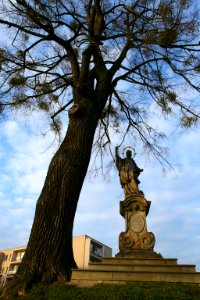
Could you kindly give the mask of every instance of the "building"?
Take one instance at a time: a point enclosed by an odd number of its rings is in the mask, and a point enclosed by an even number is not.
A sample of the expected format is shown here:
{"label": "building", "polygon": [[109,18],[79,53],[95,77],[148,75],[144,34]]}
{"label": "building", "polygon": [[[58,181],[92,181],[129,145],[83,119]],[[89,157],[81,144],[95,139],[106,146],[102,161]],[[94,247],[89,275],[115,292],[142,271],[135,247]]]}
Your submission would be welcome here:
{"label": "building", "polygon": [[86,235],[82,235],[73,238],[73,245],[74,257],[78,267],[83,269],[88,267],[89,262],[97,262],[102,260],[102,257],[111,257],[112,255],[112,249],[104,244]]}
{"label": "building", "polygon": [[25,252],[26,246],[21,246],[23,247],[18,247],[10,249],[4,250],[0,250],[0,285],[3,286],[5,285],[7,281],[11,279],[16,272],[18,268],[19,264],[20,264]]}
{"label": "building", "polygon": [[[77,236],[73,238],[73,245],[74,257],[77,264],[78,268],[87,268],[90,262],[94,262],[101,261],[102,257],[112,257],[112,249],[100,242],[86,235],[80,235],[82,236]],[[24,255],[26,249],[26,245],[21,247],[18,247],[5,250],[0,250],[0,285],[5,287],[6,282],[12,278],[17,271],[18,267],[20,264]]]}

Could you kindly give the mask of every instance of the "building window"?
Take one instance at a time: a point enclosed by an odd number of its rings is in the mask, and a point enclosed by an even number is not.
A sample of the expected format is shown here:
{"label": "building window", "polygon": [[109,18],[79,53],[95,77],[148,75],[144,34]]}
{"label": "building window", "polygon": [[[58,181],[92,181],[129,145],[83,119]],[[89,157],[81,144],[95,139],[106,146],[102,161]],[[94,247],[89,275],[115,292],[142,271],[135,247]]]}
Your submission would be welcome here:
{"label": "building window", "polygon": [[102,246],[95,243],[91,242],[90,247],[90,255],[97,256],[95,257],[102,258],[103,254],[103,248]]}

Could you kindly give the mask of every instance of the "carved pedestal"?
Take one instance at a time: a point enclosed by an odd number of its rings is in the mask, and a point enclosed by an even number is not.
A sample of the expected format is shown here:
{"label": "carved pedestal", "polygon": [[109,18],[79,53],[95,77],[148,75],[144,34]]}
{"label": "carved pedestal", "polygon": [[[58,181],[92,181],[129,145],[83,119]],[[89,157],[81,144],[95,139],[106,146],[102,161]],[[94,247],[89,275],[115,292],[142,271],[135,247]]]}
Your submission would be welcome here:
{"label": "carved pedestal", "polygon": [[146,217],[148,213],[150,206],[151,202],[144,198],[144,194],[141,192],[128,197],[125,200],[120,202],[120,214],[125,218],[126,230],[125,232],[121,232],[119,236],[119,248],[120,252],[115,256],[126,257],[130,257],[157,258],[162,256],[153,251],[155,243],[155,237],[153,233],[147,231]]}

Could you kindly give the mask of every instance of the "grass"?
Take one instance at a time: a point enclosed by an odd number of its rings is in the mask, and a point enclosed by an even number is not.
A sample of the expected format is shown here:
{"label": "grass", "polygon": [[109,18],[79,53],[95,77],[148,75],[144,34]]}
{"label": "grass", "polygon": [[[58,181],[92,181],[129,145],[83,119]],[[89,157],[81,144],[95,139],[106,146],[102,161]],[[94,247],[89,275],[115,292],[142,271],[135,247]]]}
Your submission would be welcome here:
{"label": "grass", "polygon": [[177,300],[181,299],[196,300],[200,299],[200,286],[196,285],[173,283],[139,283],[135,282],[135,283],[126,284],[122,285],[106,285],[100,284],[93,287],[87,288],[83,288],[61,284],[44,285],[40,285],[33,288],[27,295],[24,299],[29,300],[70,300],[74,299],[79,300],[79,299],[84,300],[125,300],[153,300],[151,299],[160,300],[164,299]]}

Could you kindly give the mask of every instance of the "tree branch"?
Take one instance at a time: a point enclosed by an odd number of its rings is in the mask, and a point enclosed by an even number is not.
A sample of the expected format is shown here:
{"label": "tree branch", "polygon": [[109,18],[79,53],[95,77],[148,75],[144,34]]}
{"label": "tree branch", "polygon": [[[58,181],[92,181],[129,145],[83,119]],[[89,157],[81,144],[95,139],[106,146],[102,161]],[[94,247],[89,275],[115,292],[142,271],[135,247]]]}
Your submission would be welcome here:
{"label": "tree branch", "polygon": [[71,100],[66,104],[62,107],[55,113],[51,116],[51,119],[53,119],[59,114],[67,108],[65,107],[67,107],[71,104],[72,104],[74,100],[73,99]]}

